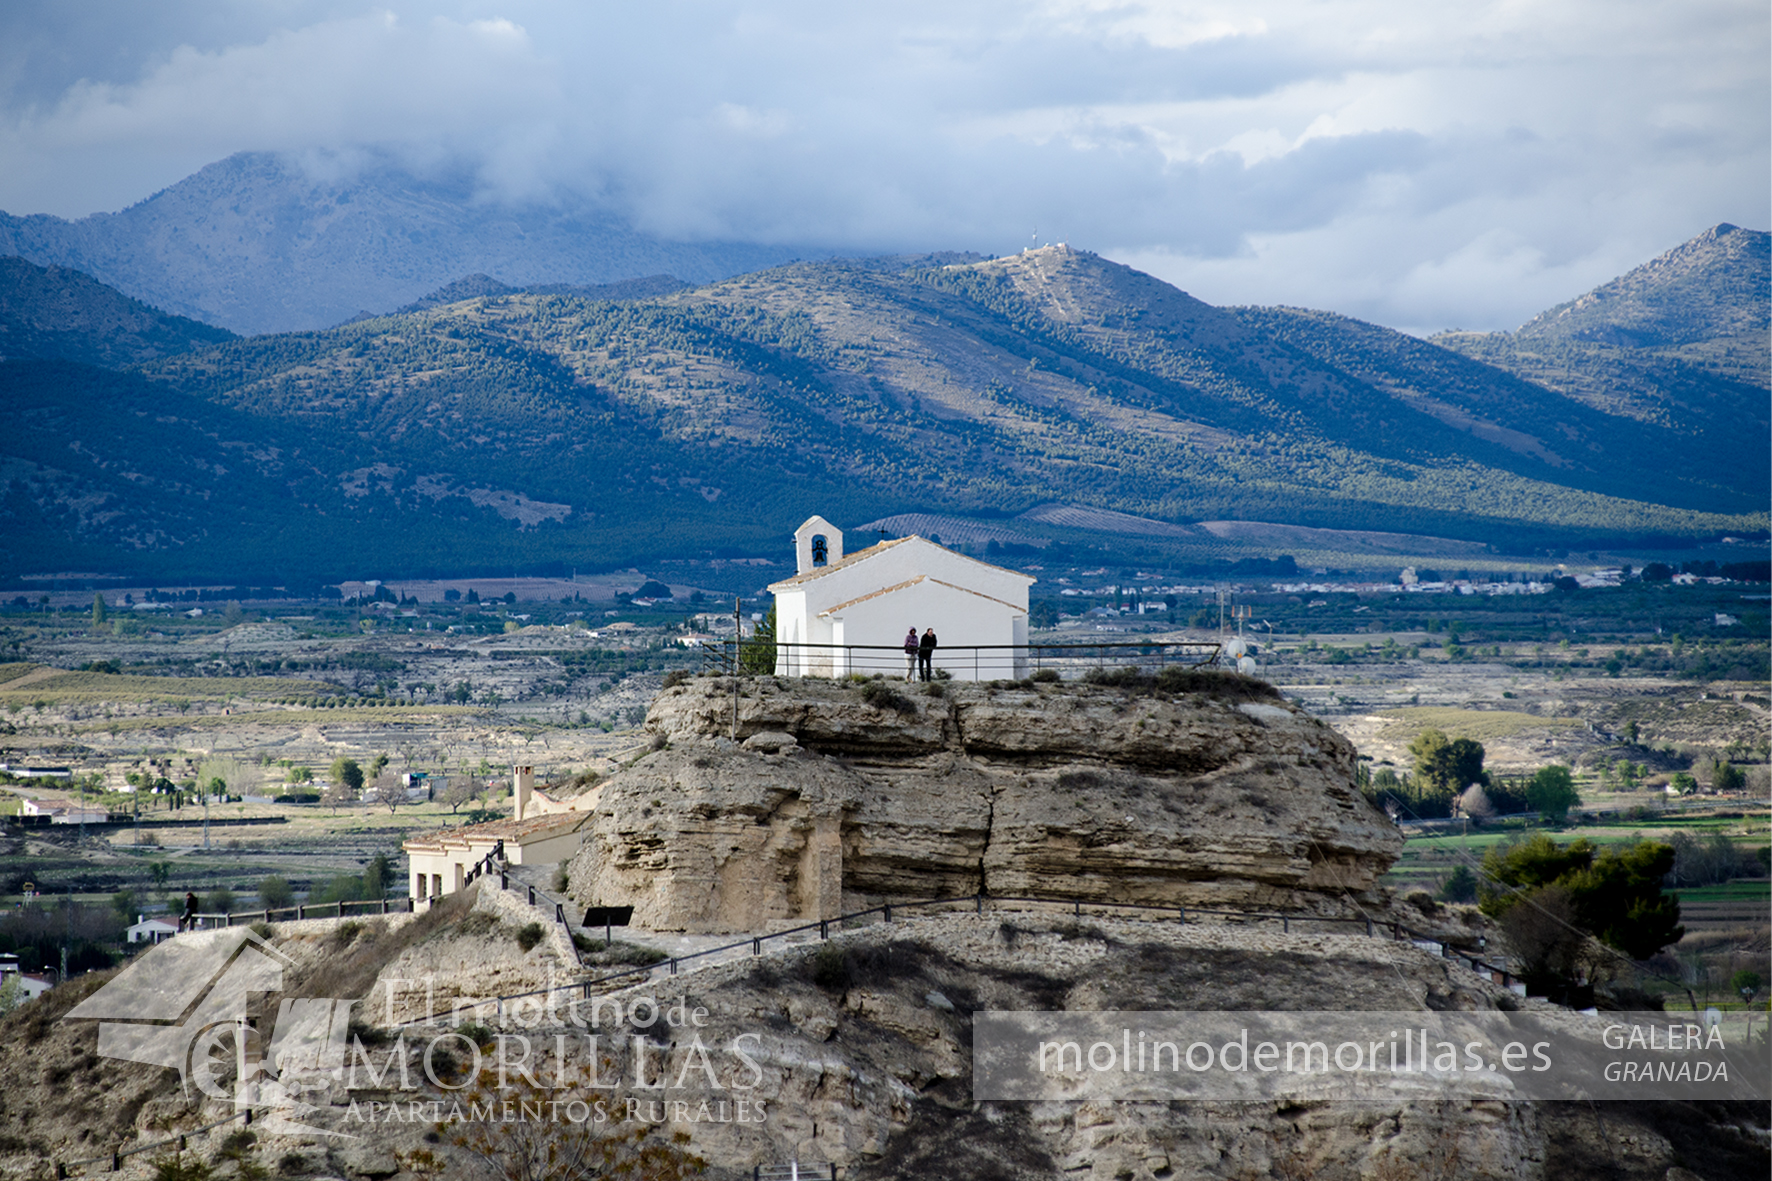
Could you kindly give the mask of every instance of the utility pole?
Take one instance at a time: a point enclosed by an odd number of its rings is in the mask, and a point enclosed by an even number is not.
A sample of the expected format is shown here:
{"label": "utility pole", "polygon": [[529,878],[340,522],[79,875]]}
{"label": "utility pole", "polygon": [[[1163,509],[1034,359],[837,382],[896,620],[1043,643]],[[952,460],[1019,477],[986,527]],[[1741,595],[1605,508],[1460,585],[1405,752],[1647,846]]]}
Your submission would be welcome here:
{"label": "utility pole", "polygon": [[734,622],[735,626],[734,655],[732,675],[733,693],[731,739],[737,740],[739,702],[739,673],[741,665],[742,641],[742,599],[735,596]]}

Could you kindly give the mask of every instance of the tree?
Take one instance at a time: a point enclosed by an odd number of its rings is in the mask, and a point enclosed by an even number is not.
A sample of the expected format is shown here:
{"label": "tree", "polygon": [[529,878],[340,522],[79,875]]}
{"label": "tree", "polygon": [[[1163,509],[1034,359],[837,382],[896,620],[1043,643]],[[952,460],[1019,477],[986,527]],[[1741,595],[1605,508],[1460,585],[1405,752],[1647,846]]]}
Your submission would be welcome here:
{"label": "tree", "polygon": [[1476,902],[1478,894],[1478,878],[1468,866],[1459,865],[1453,871],[1442,886],[1440,892],[1440,899],[1447,902],[1464,903]]}
{"label": "tree", "polygon": [[385,770],[375,778],[373,783],[375,799],[387,807],[391,815],[396,813],[397,807],[405,802],[405,784],[400,774]]}
{"label": "tree", "polygon": [[1579,805],[1581,801],[1574,787],[1572,774],[1566,766],[1554,765],[1541,769],[1534,775],[1527,789],[1528,806],[1537,811],[1546,822],[1560,825],[1566,822],[1568,810]]}
{"label": "tree", "polygon": [[213,914],[225,914],[231,912],[235,904],[235,897],[232,891],[226,887],[217,887],[208,893],[204,901],[205,912]]}
{"label": "tree", "polygon": [[123,888],[114,893],[110,901],[112,909],[127,923],[135,918],[137,914],[137,898],[134,890]]}
{"label": "tree", "polygon": [[741,642],[739,661],[741,672],[752,674],[769,674],[774,672],[776,667],[776,634],[777,620],[776,607],[772,604],[764,619],[759,621],[750,640]]}
{"label": "tree", "polygon": [[386,854],[377,853],[369,861],[362,876],[363,884],[363,897],[369,900],[379,900],[384,897],[387,885],[393,873],[392,862]]}
{"label": "tree", "polygon": [[450,806],[452,815],[463,805],[475,802],[483,788],[470,776],[458,775],[451,778],[440,796],[440,801]]}
{"label": "tree", "polygon": [[1696,792],[1698,784],[1693,776],[1684,772],[1677,772],[1671,776],[1670,785],[1678,795],[1689,795]]}
{"label": "tree", "polygon": [[1496,815],[1497,809],[1482,784],[1473,784],[1459,796],[1460,808],[1465,815],[1474,819],[1488,818]]}
{"label": "tree", "polygon": [[1731,987],[1742,996],[1744,1003],[1751,1003],[1764,983],[1759,973],[1751,970],[1741,970],[1734,974],[1731,980]]}
{"label": "tree", "polygon": [[15,1009],[27,999],[20,974],[16,973],[7,973],[0,985],[0,1017],[3,1017]]}
{"label": "tree", "polygon": [[1719,792],[1733,792],[1742,790],[1745,786],[1746,777],[1744,772],[1726,760],[1714,763],[1711,780],[1713,790]]}
{"label": "tree", "polygon": [[1433,787],[1438,794],[1453,795],[1460,793],[1473,784],[1486,784],[1489,778],[1483,769],[1485,750],[1481,744],[1467,738],[1452,740],[1442,731],[1430,728],[1417,737],[1408,749],[1414,759],[1416,776]]}
{"label": "tree", "polygon": [[268,910],[284,909],[294,905],[294,890],[286,879],[279,875],[269,875],[260,882],[258,892],[261,901]]}
{"label": "tree", "polygon": [[350,798],[354,799],[364,785],[364,772],[355,760],[341,756],[332,763],[330,770],[330,777],[333,784],[346,788],[351,793]]}
{"label": "tree", "polygon": [[108,620],[108,608],[102,593],[95,593],[92,609],[92,621],[95,626],[103,626]]}
{"label": "tree", "polygon": [[1678,899],[1663,894],[1663,883],[1675,861],[1675,849],[1660,842],[1639,842],[1597,852],[1585,838],[1561,847],[1542,833],[1529,840],[1510,847],[1495,847],[1484,857],[1483,870],[1488,883],[1481,896],[1480,907],[1493,918],[1503,918],[1518,905],[1533,904],[1539,891],[1554,886],[1566,892],[1575,926],[1636,959],[1645,959],[1682,938]]}

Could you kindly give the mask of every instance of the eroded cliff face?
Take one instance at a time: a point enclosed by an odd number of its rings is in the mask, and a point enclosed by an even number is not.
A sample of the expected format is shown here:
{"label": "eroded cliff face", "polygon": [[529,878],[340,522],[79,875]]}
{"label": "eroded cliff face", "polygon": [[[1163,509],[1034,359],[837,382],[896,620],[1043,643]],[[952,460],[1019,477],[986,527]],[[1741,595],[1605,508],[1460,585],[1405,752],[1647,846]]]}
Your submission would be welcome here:
{"label": "eroded cliff face", "polygon": [[656,929],[739,930],[826,917],[887,901],[977,894],[1350,914],[1349,896],[1366,892],[1399,854],[1400,835],[1354,788],[1355,749],[1329,727],[1250,681],[1228,675],[1196,682],[1203,691],[1174,694],[1069,683],[998,686],[948,683],[934,696],[918,685],[752,678],[699,678],[663,691],[646,721],[663,745],[604,784],[585,846],[572,865],[572,892],[586,904],[635,906],[635,921]]}

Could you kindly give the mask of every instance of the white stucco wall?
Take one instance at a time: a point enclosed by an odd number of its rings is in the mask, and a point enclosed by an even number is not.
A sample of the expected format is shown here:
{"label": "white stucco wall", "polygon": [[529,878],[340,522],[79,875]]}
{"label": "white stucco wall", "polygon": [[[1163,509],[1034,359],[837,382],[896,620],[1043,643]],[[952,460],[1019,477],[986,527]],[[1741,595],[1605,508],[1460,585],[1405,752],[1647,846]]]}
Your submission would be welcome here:
{"label": "white stucco wall", "polygon": [[[934,628],[943,647],[1021,646],[1023,653],[937,651],[936,665],[963,679],[992,679],[1025,676],[1028,592],[1034,578],[963,556],[918,536],[873,546],[807,577],[799,576],[770,586],[776,597],[779,675],[841,676],[851,672],[901,674],[905,671],[901,644],[907,627]],[[846,646],[885,646],[893,651],[839,651]],[[793,646],[810,644],[831,648],[808,651]],[[795,538],[802,543],[810,521]],[[821,532],[829,526],[815,518]]]}

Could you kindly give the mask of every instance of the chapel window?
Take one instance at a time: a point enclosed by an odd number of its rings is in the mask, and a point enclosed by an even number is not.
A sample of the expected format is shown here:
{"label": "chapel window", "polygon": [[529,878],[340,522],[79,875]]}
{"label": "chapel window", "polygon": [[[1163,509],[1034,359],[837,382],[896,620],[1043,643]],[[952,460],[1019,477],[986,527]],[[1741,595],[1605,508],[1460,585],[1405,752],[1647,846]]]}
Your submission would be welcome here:
{"label": "chapel window", "polygon": [[826,565],[828,561],[828,545],[827,538],[823,535],[815,535],[811,540],[812,563],[814,567],[821,567]]}

